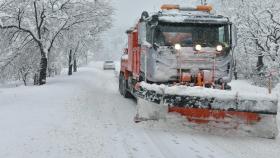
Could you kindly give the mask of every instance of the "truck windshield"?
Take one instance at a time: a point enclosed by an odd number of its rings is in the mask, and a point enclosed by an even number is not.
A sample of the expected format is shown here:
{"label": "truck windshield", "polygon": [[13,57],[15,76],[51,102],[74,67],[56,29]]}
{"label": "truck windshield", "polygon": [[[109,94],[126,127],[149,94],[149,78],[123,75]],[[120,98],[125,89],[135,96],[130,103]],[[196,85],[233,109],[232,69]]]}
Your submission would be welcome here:
{"label": "truck windshield", "polygon": [[154,38],[154,43],[157,43],[158,45],[165,46],[171,46],[178,43],[182,45],[184,47],[191,47],[195,45],[195,44],[199,44],[203,46],[204,47],[216,47],[216,45],[221,44],[228,45],[229,43],[229,29],[228,25],[210,25],[206,24],[196,25],[182,25],[166,24],[164,25],[160,25],[155,29]]}

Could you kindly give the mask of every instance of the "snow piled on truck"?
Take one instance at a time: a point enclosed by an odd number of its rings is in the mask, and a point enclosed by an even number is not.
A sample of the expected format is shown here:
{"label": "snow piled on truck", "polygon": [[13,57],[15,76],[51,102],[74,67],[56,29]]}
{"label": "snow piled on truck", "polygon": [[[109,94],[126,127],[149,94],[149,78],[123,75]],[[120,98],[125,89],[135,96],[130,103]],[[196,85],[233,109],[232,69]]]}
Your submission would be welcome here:
{"label": "snow piled on truck", "polygon": [[201,11],[182,11],[174,10],[171,10],[167,11],[162,11],[159,17],[159,21],[177,23],[182,23],[188,21],[193,21],[202,23],[206,21],[207,21],[207,23],[211,22],[216,23],[227,23],[228,21],[228,19],[224,17],[217,15],[212,14],[207,12]]}
{"label": "snow piled on truck", "polygon": [[264,89],[259,87],[258,88],[253,86],[249,87],[247,83],[246,87],[241,80],[240,85],[244,85],[238,88],[242,87],[250,89],[250,88],[255,90],[253,91],[244,90],[233,87],[233,90],[230,91],[217,89],[213,89],[201,87],[192,87],[181,85],[164,85],[148,84],[144,82],[141,83],[141,87],[148,90],[154,91],[159,94],[168,95],[191,96],[201,97],[206,98],[215,98],[216,100],[229,101],[228,104],[219,104],[218,101],[216,105],[218,109],[227,109],[234,108],[235,104],[231,104],[231,101],[238,100],[239,104],[238,110],[261,111],[277,112],[277,105],[278,99],[276,94],[269,94],[265,93]]}
{"label": "snow piled on truck", "polygon": [[[163,93],[173,95],[173,94],[182,95],[196,96],[205,97],[215,97],[223,99],[231,99],[232,97],[236,97],[236,95],[241,96],[239,97],[243,96],[247,98],[259,100],[277,100],[277,96],[275,93],[271,94],[269,94],[265,92],[265,88],[259,87],[254,86],[248,87],[248,83],[245,85],[243,84],[247,82],[241,81],[239,81],[234,83],[231,91],[217,89],[213,89],[195,86],[195,87],[186,86],[182,85],[175,85],[170,86],[161,84],[161,85],[154,84],[150,84],[143,82],[141,82],[141,86],[146,89],[155,91],[159,93]],[[238,84],[241,83],[241,85]]]}

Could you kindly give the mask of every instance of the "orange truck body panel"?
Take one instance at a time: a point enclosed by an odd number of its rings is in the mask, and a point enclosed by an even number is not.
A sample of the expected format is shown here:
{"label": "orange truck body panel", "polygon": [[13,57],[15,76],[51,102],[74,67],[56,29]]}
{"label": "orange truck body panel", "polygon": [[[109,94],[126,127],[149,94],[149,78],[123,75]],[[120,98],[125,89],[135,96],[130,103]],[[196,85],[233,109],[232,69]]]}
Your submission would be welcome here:
{"label": "orange truck body panel", "polygon": [[226,120],[226,118],[231,118],[236,117],[240,119],[242,119],[245,124],[250,124],[258,122],[262,119],[261,118],[259,114],[248,112],[229,111],[217,110],[206,109],[192,108],[172,107],[170,107],[169,110],[169,112],[175,112],[180,114],[186,117],[189,121],[201,124],[208,123],[210,122],[210,119],[208,118],[212,118],[215,122],[221,122],[228,123]]}
{"label": "orange truck body panel", "polygon": [[138,78],[140,73],[140,54],[141,50],[139,46],[138,45],[138,33],[137,29],[135,29],[132,31],[127,33],[128,37],[128,58],[126,62],[128,64],[121,64],[125,66],[120,70],[124,72],[126,71],[131,74],[134,78]]}

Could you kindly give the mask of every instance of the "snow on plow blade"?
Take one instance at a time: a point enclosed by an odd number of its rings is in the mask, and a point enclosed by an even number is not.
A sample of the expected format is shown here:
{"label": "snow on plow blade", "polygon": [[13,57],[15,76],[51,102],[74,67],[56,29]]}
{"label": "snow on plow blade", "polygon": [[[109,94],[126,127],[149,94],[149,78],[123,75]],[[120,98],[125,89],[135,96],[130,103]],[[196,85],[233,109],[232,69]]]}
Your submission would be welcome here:
{"label": "snow on plow blade", "polygon": [[259,137],[274,138],[278,135],[278,130],[276,120],[278,101],[276,96],[241,93],[229,91],[199,87],[179,86],[173,86],[150,84],[142,82],[137,93],[138,101],[137,110],[137,114],[135,118],[135,122],[151,120],[165,119],[166,114],[169,112],[176,112],[186,117],[188,121],[200,124],[215,124],[217,123],[230,124],[232,128],[245,130]]}

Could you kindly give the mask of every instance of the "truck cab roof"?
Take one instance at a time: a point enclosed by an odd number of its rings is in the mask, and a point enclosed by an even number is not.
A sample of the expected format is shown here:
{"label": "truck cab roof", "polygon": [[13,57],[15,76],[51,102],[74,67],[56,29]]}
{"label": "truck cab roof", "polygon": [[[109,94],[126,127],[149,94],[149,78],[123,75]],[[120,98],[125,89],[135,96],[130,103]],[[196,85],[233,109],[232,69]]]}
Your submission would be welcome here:
{"label": "truck cab roof", "polygon": [[161,11],[156,14],[158,16],[158,20],[161,22],[181,23],[193,23],[218,24],[226,24],[230,23],[229,18],[220,15],[216,15],[208,12],[202,11],[189,11],[171,10],[166,10],[162,11]]}

